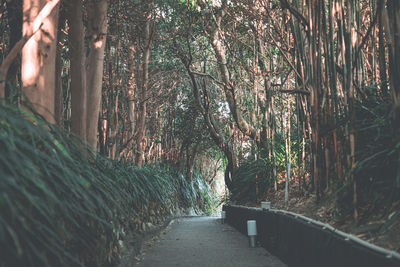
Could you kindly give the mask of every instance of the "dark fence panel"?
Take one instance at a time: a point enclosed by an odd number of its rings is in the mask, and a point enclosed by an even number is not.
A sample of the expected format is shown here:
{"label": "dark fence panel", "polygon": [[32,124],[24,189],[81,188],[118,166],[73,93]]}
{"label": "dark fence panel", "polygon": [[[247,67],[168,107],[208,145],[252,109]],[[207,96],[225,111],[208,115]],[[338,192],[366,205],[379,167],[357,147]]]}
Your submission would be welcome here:
{"label": "dark fence panel", "polygon": [[396,257],[387,257],[387,254],[380,252],[351,240],[346,240],[346,238],[333,230],[328,229],[321,226],[291,215],[272,211],[240,206],[226,205],[222,208],[226,211],[226,222],[234,227],[243,234],[247,235],[247,220],[256,220],[258,234],[257,239],[261,246],[265,248],[270,252],[278,257],[284,262],[290,266],[361,266],[359,267],[372,266],[383,267],[400,266],[400,260]]}

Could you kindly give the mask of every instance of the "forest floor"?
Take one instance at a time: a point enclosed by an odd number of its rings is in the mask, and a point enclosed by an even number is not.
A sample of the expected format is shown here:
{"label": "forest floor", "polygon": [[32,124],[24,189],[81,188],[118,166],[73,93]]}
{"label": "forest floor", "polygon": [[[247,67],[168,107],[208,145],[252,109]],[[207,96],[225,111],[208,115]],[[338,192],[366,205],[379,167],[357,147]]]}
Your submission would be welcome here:
{"label": "forest floor", "polygon": [[[344,232],[352,234],[364,240],[387,249],[400,252],[400,201],[392,203],[390,208],[385,211],[382,209],[375,209],[375,212],[363,217],[362,223],[355,223],[351,214],[344,215],[339,212],[334,196],[336,194],[330,194],[330,197],[324,197],[317,203],[315,194],[304,193],[299,190],[297,186],[293,186],[290,191],[288,205],[284,200],[284,189],[279,189],[277,192],[269,192],[265,201],[271,201],[271,208],[291,211],[328,224]],[[359,211],[366,211],[371,203],[359,207]],[[250,203],[245,204],[255,206],[259,206]],[[278,186],[281,188],[285,186]]]}

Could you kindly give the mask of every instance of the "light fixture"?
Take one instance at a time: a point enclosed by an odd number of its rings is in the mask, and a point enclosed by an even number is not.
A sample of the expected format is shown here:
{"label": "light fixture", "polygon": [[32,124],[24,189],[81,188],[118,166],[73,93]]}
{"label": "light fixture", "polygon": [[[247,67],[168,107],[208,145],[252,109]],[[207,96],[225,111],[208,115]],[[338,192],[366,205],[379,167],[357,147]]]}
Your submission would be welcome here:
{"label": "light fixture", "polygon": [[257,233],[256,222],[255,220],[248,220],[247,223],[247,230],[249,238],[249,243],[250,247],[254,248],[256,243],[256,237]]}
{"label": "light fixture", "polygon": [[271,202],[261,202],[261,208],[263,209],[267,209],[267,210],[271,208]]}

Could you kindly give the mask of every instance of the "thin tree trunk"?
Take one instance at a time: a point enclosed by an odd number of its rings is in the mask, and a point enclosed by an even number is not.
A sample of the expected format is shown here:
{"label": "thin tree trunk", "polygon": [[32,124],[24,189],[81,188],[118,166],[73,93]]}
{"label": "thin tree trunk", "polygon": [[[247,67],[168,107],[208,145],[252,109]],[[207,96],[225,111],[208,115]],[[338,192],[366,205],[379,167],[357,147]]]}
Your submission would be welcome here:
{"label": "thin tree trunk", "polygon": [[289,182],[290,178],[291,160],[291,116],[290,103],[290,99],[288,99],[287,116],[288,114],[286,125],[287,130],[287,134],[285,135],[286,153],[286,170],[285,189],[285,202],[286,206],[288,204],[289,196]]}
{"label": "thin tree trunk", "polygon": [[82,0],[71,0],[68,4],[69,44],[70,48],[71,84],[71,131],[82,138],[84,141],[87,137],[86,132],[86,118],[87,112],[86,108],[87,102],[87,95],[86,72],[85,65],[86,59],[84,43],[85,34],[84,31],[82,12],[83,8]]}
{"label": "thin tree trunk", "polygon": [[55,89],[55,116],[56,124],[61,127],[65,126],[64,125],[63,110],[63,95],[62,76],[63,70],[62,47],[62,43],[65,37],[65,35],[63,31],[66,19],[65,12],[65,7],[62,5],[60,9],[58,33],[57,38],[58,38],[57,42],[56,63],[56,69],[55,76],[56,74]]}
{"label": "thin tree trunk", "polygon": [[89,0],[88,5],[88,21],[89,49],[89,53],[87,58],[86,67],[87,96],[86,103],[87,110],[86,129],[86,139],[89,145],[96,150],[97,146],[97,133],[101,99],[102,95],[103,68],[107,29],[107,13],[108,5],[107,0]]}
{"label": "thin tree trunk", "polygon": [[383,7],[379,15],[379,24],[378,28],[379,32],[378,31],[379,53],[379,71],[381,86],[381,90],[383,95],[387,100],[389,97],[388,86],[386,68],[386,55],[385,40],[384,36],[383,19],[383,14],[385,7]]}
{"label": "thin tree trunk", "polygon": [[135,50],[136,50],[134,45],[131,45],[129,52],[129,71],[131,76],[130,76],[128,84],[128,90],[127,94],[128,98],[129,120],[129,128],[131,132],[132,136],[134,134],[135,130],[135,123],[136,119],[135,108],[135,85],[136,87],[135,80],[135,70],[134,66],[135,66],[134,62],[135,58]]}
{"label": "thin tree trunk", "polygon": [[145,136],[146,126],[145,124],[147,112],[147,108],[146,101],[148,88],[149,78],[149,72],[150,54],[152,46],[153,38],[152,19],[152,15],[154,2],[152,2],[148,11],[145,26],[145,34],[144,38],[145,42],[145,48],[143,58],[143,70],[141,88],[140,94],[139,113],[139,118],[137,126],[137,148],[136,163],[138,167],[142,166],[144,160],[145,142]]}

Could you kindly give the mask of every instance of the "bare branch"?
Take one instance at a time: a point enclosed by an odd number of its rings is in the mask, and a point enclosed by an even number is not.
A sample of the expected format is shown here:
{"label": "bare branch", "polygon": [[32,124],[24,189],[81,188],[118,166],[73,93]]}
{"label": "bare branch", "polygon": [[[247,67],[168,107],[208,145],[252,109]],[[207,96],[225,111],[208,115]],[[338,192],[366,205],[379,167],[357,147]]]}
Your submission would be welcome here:
{"label": "bare branch", "polygon": [[225,83],[222,82],[218,80],[214,77],[211,75],[207,73],[195,72],[197,71],[190,70],[190,72],[196,75],[203,76],[203,77],[207,77],[211,78],[214,82],[221,86],[225,86]]}

